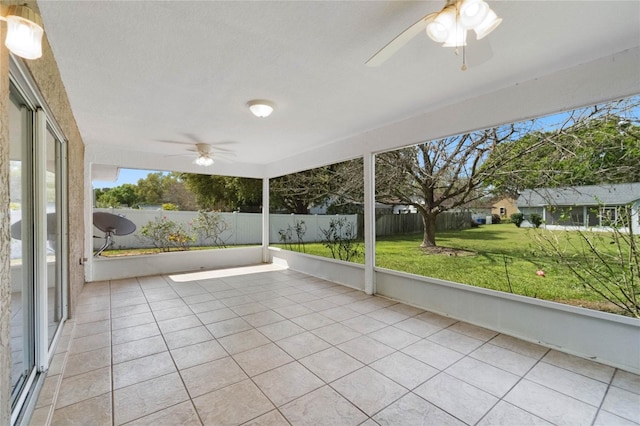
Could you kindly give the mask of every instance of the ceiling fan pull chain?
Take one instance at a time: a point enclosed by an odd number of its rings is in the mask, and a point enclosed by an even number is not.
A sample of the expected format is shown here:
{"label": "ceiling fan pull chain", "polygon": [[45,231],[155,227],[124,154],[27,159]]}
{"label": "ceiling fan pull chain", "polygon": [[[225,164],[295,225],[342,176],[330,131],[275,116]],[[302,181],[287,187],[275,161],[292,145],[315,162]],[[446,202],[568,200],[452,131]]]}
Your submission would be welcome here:
{"label": "ceiling fan pull chain", "polygon": [[466,71],[467,70],[466,59],[466,46],[463,46],[463,62],[461,68],[462,71]]}

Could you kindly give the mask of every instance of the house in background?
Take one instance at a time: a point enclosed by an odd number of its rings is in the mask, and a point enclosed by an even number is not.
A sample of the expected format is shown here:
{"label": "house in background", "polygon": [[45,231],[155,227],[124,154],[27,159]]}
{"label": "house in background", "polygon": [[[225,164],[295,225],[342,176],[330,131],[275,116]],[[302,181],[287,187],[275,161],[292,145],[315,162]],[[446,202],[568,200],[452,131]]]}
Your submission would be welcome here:
{"label": "house in background", "polygon": [[640,182],[635,183],[568,187],[562,188],[541,188],[526,190],[521,194],[517,201],[517,205],[520,211],[527,217],[532,214],[541,214],[546,227],[579,228],[604,228],[614,225],[620,225],[620,207],[631,206],[631,226],[634,233],[640,233]]}
{"label": "house in background", "polygon": [[509,219],[510,215],[518,212],[517,200],[513,198],[509,197],[505,197],[495,201],[491,208],[491,214],[494,215],[494,214],[499,215],[501,219]]}

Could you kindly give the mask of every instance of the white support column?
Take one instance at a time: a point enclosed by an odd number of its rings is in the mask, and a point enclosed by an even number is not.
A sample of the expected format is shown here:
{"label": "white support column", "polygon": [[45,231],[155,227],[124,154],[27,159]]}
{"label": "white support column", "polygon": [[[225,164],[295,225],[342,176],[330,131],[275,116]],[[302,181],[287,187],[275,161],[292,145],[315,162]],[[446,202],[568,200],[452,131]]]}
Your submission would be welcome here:
{"label": "white support column", "polygon": [[583,207],[583,227],[588,229],[589,223],[588,209],[586,205],[584,206]]}
{"label": "white support column", "polygon": [[375,265],[375,175],[375,156],[370,153],[366,153],[363,158],[364,168],[364,230],[365,262],[365,284],[364,282],[365,293],[370,295],[375,294],[376,290],[374,269]]}
{"label": "white support column", "polygon": [[268,251],[270,235],[269,213],[270,209],[269,192],[269,178],[263,178],[262,193],[262,261],[266,263],[270,262],[269,249]]}

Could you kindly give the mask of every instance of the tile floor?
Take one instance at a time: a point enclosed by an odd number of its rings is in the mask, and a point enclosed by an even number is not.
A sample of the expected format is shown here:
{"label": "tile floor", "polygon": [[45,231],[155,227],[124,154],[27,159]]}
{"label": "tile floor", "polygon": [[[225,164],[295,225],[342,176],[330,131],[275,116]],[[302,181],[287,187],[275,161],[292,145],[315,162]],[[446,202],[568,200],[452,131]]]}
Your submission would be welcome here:
{"label": "tile floor", "polygon": [[174,276],[158,276],[87,284],[80,299],[75,319],[67,324],[31,423],[61,425],[234,425],[480,425],[501,424],[640,425],[640,376],[565,354],[488,330],[292,271],[268,266]]}

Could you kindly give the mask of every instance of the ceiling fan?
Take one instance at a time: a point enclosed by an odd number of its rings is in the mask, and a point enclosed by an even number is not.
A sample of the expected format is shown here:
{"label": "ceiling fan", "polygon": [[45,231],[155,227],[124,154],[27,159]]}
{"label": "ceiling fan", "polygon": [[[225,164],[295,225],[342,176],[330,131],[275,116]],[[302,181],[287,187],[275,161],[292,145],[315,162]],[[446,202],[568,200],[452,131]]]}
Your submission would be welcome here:
{"label": "ceiling fan", "polygon": [[[192,145],[192,147],[186,150],[197,154],[194,164],[201,166],[210,166],[215,163],[214,159],[228,160],[229,159],[224,157],[231,157],[236,155],[230,150],[220,146],[234,144],[237,142],[231,141],[213,143],[204,143],[198,138],[191,134],[185,134],[186,137],[192,141],[190,142],[168,140],[159,140],[156,142],[165,143],[186,145],[184,144]],[[176,154],[180,156],[191,155],[193,154]]]}
{"label": "ceiling fan", "polygon": [[466,59],[467,31],[472,30],[476,33],[477,40],[481,40],[496,28],[502,21],[484,0],[447,0],[443,9],[438,12],[428,14],[406,29],[381,49],[366,62],[367,66],[376,67],[382,64],[422,31],[426,31],[427,35],[433,40],[439,43],[444,47],[454,47],[457,55],[459,46],[463,48],[463,61],[462,70],[467,70]]}

